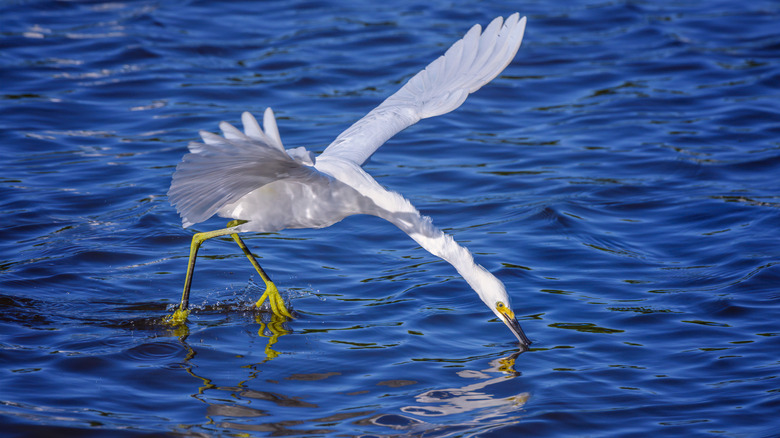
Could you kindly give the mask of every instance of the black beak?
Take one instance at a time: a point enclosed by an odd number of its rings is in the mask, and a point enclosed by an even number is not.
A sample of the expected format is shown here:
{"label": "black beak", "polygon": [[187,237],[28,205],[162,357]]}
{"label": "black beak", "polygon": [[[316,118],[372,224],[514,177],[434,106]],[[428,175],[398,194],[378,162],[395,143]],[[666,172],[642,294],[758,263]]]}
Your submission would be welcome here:
{"label": "black beak", "polygon": [[505,317],[504,320],[505,323],[515,335],[519,341],[524,351],[528,349],[532,342],[528,339],[519,323],[515,317]]}

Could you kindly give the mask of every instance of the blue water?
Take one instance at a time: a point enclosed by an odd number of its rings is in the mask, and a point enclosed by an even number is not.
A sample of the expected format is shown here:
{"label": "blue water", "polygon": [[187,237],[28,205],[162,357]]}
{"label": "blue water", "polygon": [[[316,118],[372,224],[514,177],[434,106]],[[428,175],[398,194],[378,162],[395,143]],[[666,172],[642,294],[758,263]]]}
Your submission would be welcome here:
{"label": "blue water", "polygon": [[[773,1],[658,1],[482,2],[462,1],[339,2],[302,0],[269,2],[142,1],[116,2],[11,1],[0,4],[0,228],[0,436],[492,436],[778,436],[780,432],[780,94],[780,4]],[[229,239],[206,242],[195,273],[190,323],[176,331],[159,323],[180,298],[191,234],[225,226],[219,217],[186,230],[165,196],[175,167],[200,129],[215,131],[220,120],[238,123],[241,112],[275,108],[284,144],[322,150],[335,136],[391,93],[475,24],[517,11],[528,17],[527,35],[516,59],[501,76],[449,115],[423,121],[391,140],[365,166],[380,183],[405,195],[505,282],[533,349],[518,355],[517,343],[448,264],[428,254],[393,226],[374,217],[351,217],[330,228],[245,236],[299,317],[283,323],[248,309],[261,292],[251,267]]]}

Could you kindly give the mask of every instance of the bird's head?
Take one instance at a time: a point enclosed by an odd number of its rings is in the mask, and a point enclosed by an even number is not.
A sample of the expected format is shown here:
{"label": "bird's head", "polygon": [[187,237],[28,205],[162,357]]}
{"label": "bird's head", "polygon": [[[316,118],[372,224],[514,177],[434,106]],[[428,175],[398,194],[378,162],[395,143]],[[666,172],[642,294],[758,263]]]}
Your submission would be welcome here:
{"label": "bird's head", "polygon": [[509,328],[513,332],[524,349],[526,349],[530,346],[531,342],[524,333],[522,328],[517,320],[513,310],[512,310],[509,302],[499,299],[492,303],[491,309]]}
{"label": "bird's head", "polygon": [[487,271],[483,271],[483,274],[476,285],[472,285],[482,300],[502,322],[504,322],[517,338],[525,351],[532,343],[525,334],[516,318],[515,314],[511,307],[511,303],[508,295],[502,282]]}

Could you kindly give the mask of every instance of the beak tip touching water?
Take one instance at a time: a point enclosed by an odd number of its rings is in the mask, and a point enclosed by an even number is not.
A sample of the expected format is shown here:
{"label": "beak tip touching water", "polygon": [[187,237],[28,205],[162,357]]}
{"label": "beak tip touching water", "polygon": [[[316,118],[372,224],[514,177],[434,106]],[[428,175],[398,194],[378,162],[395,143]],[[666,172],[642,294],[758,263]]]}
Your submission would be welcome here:
{"label": "beak tip touching water", "polygon": [[516,318],[506,318],[505,321],[506,324],[515,335],[517,338],[523,350],[527,350],[532,343],[525,334],[522,328]]}

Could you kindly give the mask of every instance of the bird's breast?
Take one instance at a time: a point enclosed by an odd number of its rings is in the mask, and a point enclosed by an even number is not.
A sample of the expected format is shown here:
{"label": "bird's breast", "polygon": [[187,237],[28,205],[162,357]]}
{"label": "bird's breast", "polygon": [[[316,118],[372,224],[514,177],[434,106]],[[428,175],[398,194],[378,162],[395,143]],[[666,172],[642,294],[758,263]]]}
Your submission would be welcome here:
{"label": "bird's breast", "polygon": [[329,226],[353,214],[367,213],[372,209],[373,203],[350,187],[334,179],[324,179],[315,181],[299,181],[281,180],[270,183],[249,193],[234,203],[225,206],[218,212],[219,216],[250,221],[241,227],[241,231],[271,232],[289,228],[320,228]]}

